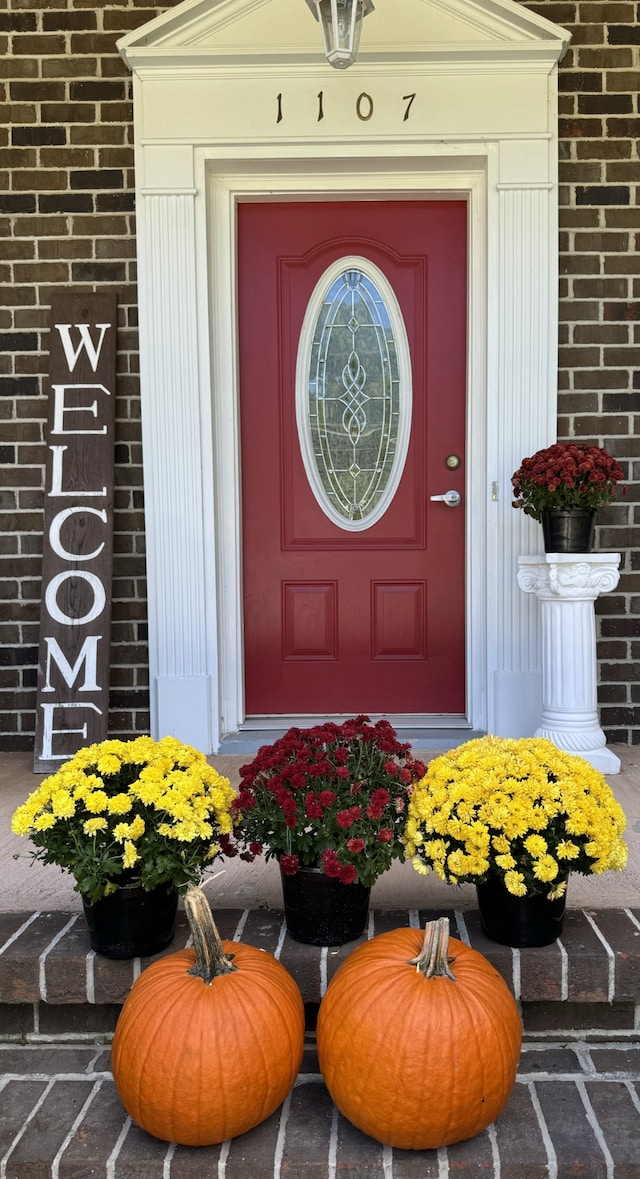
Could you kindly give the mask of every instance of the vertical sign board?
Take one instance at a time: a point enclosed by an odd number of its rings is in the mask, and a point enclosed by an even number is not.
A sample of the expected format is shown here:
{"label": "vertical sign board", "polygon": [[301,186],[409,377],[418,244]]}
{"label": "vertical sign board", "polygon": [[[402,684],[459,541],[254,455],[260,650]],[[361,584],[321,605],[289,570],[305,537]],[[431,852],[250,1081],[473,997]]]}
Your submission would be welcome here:
{"label": "vertical sign board", "polygon": [[113,487],[115,396],[116,321],[117,303],[115,293],[75,294],[69,292],[53,295],[50,324],[49,404],[45,493],[43,566],[34,771],[54,770],[81,748],[107,737],[113,543]]}

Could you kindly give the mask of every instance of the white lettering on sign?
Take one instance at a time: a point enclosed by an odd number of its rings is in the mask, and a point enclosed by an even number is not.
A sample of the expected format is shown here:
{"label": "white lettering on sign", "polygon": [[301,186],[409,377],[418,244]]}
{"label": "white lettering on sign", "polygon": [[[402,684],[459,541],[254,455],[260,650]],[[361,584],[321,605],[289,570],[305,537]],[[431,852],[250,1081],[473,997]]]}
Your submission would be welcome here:
{"label": "white lettering on sign", "polygon": [[106,526],[108,518],[106,511],[84,506],[74,506],[59,512],[54,518],[49,528],[49,540],[51,547],[56,554],[64,560],[76,561],[79,557],[87,561],[97,558],[104,549],[104,541],[92,553],[74,553],[64,548],[60,538],[60,534],[62,527],[66,521],[76,514],[97,516]]}
{"label": "white lettering on sign", "polygon": [[102,711],[94,704],[90,702],[60,704],[52,703],[44,703],[40,706],[43,713],[43,724],[41,754],[43,761],[59,760],[67,760],[68,753],[55,754],[53,750],[53,737],[57,734],[63,735],[74,734],[80,736],[81,740],[86,741],[88,733],[87,722],[80,728],[65,728],[55,729],[53,725],[54,709],[59,708],[66,710],[83,708],[88,709],[102,716]]}
{"label": "white lettering on sign", "polygon": [[73,688],[84,663],[85,672],[84,681],[78,690],[86,692],[99,690],[97,679],[97,666],[98,644],[102,637],[98,635],[86,638],[75,662],[72,667],[61,649],[57,640],[53,637],[45,637],[44,641],[47,647],[46,672],[43,692],[53,692],[54,688],[51,683],[51,662],[56,665],[64,681],[69,688]]}
{"label": "white lettering on sign", "polygon": [[[50,496],[77,496],[77,491],[72,489],[68,490],[63,490],[62,486],[63,482],[63,457],[65,452],[69,450],[69,447],[65,445],[56,445],[48,447],[52,453],[52,464],[51,487],[47,494]],[[106,496],[107,492],[106,486],[103,486],[101,490],[83,490],[83,496]]]}
{"label": "white lettering on sign", "polygon": [[[89,624],[99,617],[103,610],[106,602],[106,593],[101,581],[96,575],[83,570],[69,570],[60,573],[50,580],[45,592],[45,600],[48,612],[51,618],[63,624],[74,627]],[[65,582],[75,579],[84,580],[93,590],[94,600],[92,608],[85,614],[80,616],[66,614],[58,607],[57,595],[60,588]]]}
{"label": "white lettering on sign", "polygon": [[[83,745],[96,743],[107,737],[112,562],[116,295],[105,292],[88,295],[60,292],[52,297],[51,319],[50,406],[46,442],[49,456],[46,487],[35,770],[48,768],[46,762],[66,760]],[[101,633],[94,634],[96,619]]]}
{"label": "white lettering on sign", "polygon": [[76,390],[101,390],[106,396],[110,395],[108,390],[101,384],[82,384],[78,385],[64,384],[53,384],[52,388],[54,395],[54,407],[52,435],[64,434],[69,435],[92,434],[106,434],[106,424],[97,430],[89,429],[71,429],[66,427],[64,421],[64,415],[72,413],[90,413],[95,419],[98,415],[98,404],[97,399],[88,404],[70,405],[65,403],[65,391],[69,389]]}
{"label": "white lettering on sign", "polygon": [[[78,359],[84,348],[86,352],[93,372],[96,372],[106,331],[113,325],[106,323],[99,323],[94,326],[100,330],[100,337],[97,346],[92,342],[90,325],[84,323],[75,325],[67,324],[56,324],[55,327],[59,334],[67,363],[70,372],[73,373]],[[75,327],[80,337],[80,341],[75,351],[71,339],[71,326]]]}

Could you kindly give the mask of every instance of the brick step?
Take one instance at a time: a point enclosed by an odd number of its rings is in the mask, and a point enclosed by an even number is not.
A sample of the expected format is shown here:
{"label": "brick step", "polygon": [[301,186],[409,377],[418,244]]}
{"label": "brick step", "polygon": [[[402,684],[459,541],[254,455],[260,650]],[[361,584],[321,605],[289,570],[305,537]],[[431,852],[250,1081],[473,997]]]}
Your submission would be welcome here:
{"label": "brick step", "polygon": [[[343,1174],[363,1179],[442,1179],[481,1174],[510,1179],[546,1179],[550,1176],[580,1176],[584,1179],[640,1179],[640,1044],[613,1042],[602,1044],[524,1044],[516,1084],[503,1113],[492,1126],[471,1140],[437,1150],[407,1151],[385,1148],[353,1127],[336,1111],[320,1076],[313,1044],[309,1044],[296,1084],[282,1106],[259,1127],[227,1143],[208,1147],[179,1147],[153,1138],[130,1122],[119,1100],[110,1070],[109,1048],[92,1045],[0,1045],[2,1104],[0,1155],[2,1174],[17,1179],[54,1175],[61,1179],[197,1179],[215,1176],[224,1179],[324,1179]],[[437,1078],[425,1078],[425,1100]]]}
{"label": "brick step", "polygon": [[[497,945],[483,935],[477,911],[379,910],[371,911],[368,936],[404,925],[424,926],[427,921],[444,914],[450,918],[451,933],[483,953],[503,975],[521,1007],[524,1031],[534,1036],[561,1033],[630,1034],[640,1029],[640,909],[567,910],[562,939],[545,948],[515,950]],[[88,950],[88,936],[81,912],[0,913],[0,1038],[30,1039],[110,1035],[131,985],[149,959],[109,960]],[[298,944],[287,935],[282,912],[265,909],[217,909],[216,919],[222,938],[245,941],[275,954],[296,979],[313,1023],[313,1014],[334,972],[358,942],[333,949]],[[184,912],[179,912],[175,941],[166,953],[185,946],[189,933]]]}

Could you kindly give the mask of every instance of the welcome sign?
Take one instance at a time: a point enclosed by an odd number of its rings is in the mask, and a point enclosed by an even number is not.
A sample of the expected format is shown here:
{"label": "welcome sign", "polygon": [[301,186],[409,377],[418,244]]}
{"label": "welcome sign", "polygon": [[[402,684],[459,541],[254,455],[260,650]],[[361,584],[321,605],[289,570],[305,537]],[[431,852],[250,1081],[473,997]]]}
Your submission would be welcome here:
{"label": "welcome sign", "polygon": [[80,748],[107,738],[113,546],[113,489],[117,299],[115,293],[75,294],[68,292],[53,296],[50,321],[49,404],[45,490],[43,565],[34,771],[54,770]]}

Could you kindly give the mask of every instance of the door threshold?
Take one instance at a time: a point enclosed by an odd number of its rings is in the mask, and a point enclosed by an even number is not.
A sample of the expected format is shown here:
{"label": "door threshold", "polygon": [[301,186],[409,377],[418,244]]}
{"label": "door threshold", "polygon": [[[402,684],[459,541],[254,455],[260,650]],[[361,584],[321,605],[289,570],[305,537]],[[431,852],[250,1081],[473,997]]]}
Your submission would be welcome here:
{"label": "door threshold", "polygon": [[[369,714],[372,722],[382,719],[389,720],[396,732],[400,741],[409,743],[413,750],[447,750],[472,739],[486,735],[484,730],[475,730],[463,715],[444,714]],[[247,717],[237,732],[226,734],[221,740],[218,753],[224,755],[236,755],[255,754],[264,745],[271,744],[286,733],[290,727],[308,728],[331,720],[339,723],[354,714],[327,715],[257,716]]]}

